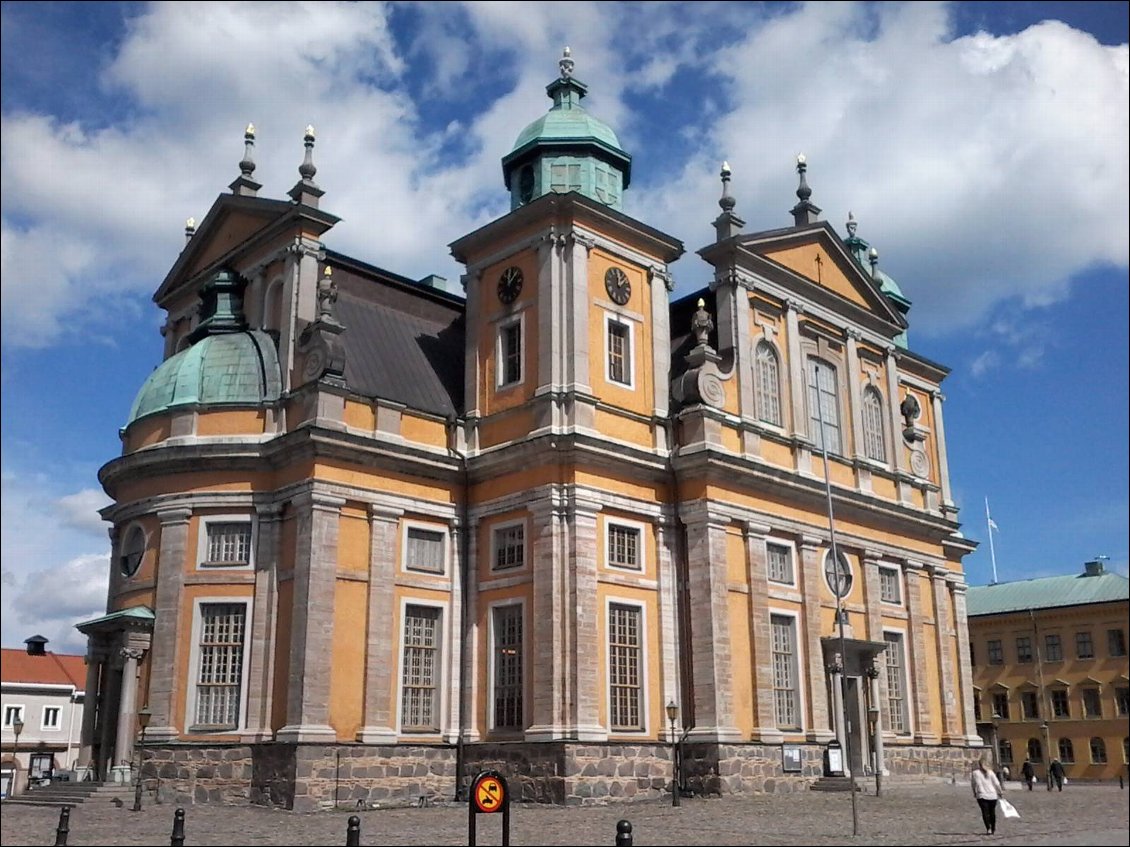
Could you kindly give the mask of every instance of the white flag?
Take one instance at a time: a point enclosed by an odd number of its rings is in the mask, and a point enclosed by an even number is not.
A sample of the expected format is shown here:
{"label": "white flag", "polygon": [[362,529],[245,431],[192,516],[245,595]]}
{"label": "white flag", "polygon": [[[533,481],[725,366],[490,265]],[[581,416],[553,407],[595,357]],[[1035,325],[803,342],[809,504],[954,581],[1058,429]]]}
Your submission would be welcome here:
{"label": "white flag", "polygon": [[990,529],[995,530],[999,532],[999,528],[993,519],[990,517],[988,520],[988,525]]}

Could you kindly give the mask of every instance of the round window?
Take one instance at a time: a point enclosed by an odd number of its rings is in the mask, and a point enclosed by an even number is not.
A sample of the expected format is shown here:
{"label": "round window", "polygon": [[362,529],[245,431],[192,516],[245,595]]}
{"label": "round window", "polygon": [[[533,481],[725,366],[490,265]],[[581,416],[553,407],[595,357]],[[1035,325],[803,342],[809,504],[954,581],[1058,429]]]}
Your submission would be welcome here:
{"label": "round window", "polygon": [[842,598],[849,594],[853,583],[853,577],[850,563],[843,551],[837,550],[838,568],[834,561],[830,550],[826,555],[824,567],[825,576],[828,587],[836,597]]}
{"label": "round window", "polygon": [[128,532],[122,547],[119,559],[120,570],[123,576],[130,577],[136,573],[140,566],[145,551],[146,539],[144,531],[138,526],[134,526]]}

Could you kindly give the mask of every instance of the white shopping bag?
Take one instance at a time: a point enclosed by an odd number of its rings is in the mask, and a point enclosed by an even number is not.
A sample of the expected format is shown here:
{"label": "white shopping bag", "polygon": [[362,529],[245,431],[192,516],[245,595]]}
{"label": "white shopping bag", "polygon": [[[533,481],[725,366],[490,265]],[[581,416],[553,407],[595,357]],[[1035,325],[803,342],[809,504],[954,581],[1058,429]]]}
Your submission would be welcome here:
{"label": "white shopping bag", "polygon": [[1019,813],[1016,809],[1010,802],[1003,798],[999,798],[998,803],[1001,813],[1007,818],[1019,818]]}

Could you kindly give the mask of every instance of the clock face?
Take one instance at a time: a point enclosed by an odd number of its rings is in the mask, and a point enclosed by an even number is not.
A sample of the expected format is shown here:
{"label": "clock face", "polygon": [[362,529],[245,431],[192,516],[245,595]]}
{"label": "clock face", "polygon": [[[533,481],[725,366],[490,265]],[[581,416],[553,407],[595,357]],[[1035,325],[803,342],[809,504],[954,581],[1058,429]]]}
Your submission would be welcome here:
{"label": "clock face", "polygon": [[613,266],[605,273],[605,285],[608,295],[616,304],[623,305],[627,303],[631,295],[631,285],[626,275],[622,269]]}
{"label": "clock face", "polygon": [[501,273],[498,284],[498,296],[501,302],[505,304],[512,303],[518,296],[521,290],[523,282],[523,276],[521,270],[515,266],[511,266]]}

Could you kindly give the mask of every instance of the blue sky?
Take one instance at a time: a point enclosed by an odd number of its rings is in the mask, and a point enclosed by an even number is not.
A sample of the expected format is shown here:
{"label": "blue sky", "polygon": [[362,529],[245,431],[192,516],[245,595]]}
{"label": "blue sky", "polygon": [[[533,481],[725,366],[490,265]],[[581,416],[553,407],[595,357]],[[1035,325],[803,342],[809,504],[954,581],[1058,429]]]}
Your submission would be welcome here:
{"label": "blue sky", "polygon": [[459,280],[446,244],[508,210],[499,162],[523,127],[543,113],[562,46],[571,46],[590,110],[615,128],[634,165],[624,210],[686,242],[688,255],[674,265],[678,296],[707,284],[709,274],[694,252],[712,240],[721,160],[733,168],[732,192],[749,231],[788,225],[795,198],[794,156],[806,153],[814,201],[840,233],[849,211],[911,301],[910,349],[947,367],[945,422],[953,488],[965,534],[983,543],[965,562],[970,584],[991,579],[984,499],[991,504],[999,580],[1076,572],[1096,554],[1125,574],[1128,560],[1128,80],[1127,3],[247,3],[5,3],[1,4],[2,402],[2,577],[0,639],[8,647],[41,632],[57,650],[82,650],[72,623],[103,611],[109,549],[96,470],[121,451],[117,433],[143,380],[161,359],[160,315],[149,299],[182,246],[185,218],[200,218],[238,172],[244,125],[255,122],[261,196],[282,197],[298,177],[304,126],[313,123],[322,207],[344,218],[326,238],[329,247],[413,278],[432,273]]}

